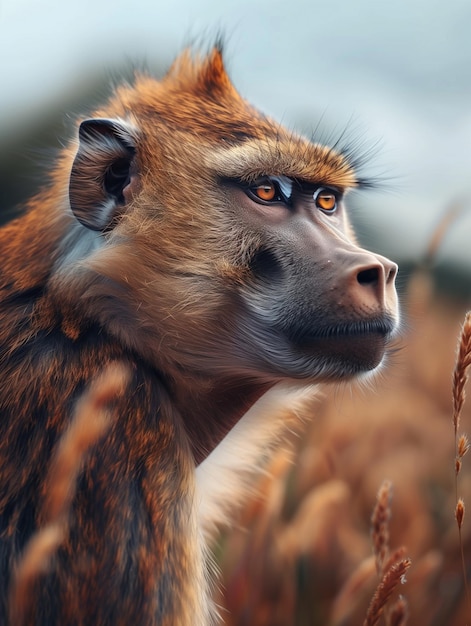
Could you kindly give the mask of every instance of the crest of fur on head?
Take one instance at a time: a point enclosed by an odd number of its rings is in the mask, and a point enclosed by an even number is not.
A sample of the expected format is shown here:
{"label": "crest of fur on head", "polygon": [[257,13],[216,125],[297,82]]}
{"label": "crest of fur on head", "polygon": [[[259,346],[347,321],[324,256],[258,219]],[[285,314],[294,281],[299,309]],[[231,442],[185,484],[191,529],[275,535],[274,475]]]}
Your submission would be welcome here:
{"label": "crest of fur on head", "polygon": [[[26,204],[24,215],[0,230],[0,407],[0,485],[1,563],[19,564],[23,553],[29,556],[16,571],[27,572],[27,580],[16,580],[8,568],[0,584],[0,623],[7,623],[8,598],[15,598],[25,624],[33,614],[37,626],[72,623],[157,626],[206,626],[214,618],[207,577],[209,540],[250,488],[250,481],[283,437],[307,413],[318,383],[342,381],[376,370],[384,361],[398,324],[394,263],[357,245],[344,202],[348,190],[363,184],[349,156],[293,133],[258,111],[237,93],[225,70],[219,45],[203,58],[184,51],[161,81],[140,74],[132,85],[119,86],[107,104],[79,123],[76,138],[61,154],[48,186]],[[73,450],[74,413],[84,397],[106,414],[106,435],[76,447],[77,471],[70,471],[56,521],[46,509],[44,496],[55,479],[49,468],[67,464],[60,444],[63,437]],[[92,383],[113,366],[125,372],[119,394],[102,394]],[[38,537],[46,537],[49,569],[26,548]],[[52,542],[47,524],[60,524]]]}

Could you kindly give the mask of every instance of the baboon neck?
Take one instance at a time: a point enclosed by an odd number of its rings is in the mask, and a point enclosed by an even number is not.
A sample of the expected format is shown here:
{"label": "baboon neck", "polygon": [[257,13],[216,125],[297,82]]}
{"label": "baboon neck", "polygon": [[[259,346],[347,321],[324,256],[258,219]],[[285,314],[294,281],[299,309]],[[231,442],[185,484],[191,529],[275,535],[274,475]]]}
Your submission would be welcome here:
{"label": "baboon neck", "polygon": [[273,384],[256,381],[219,381],[198,379],[194,378],[186,381],[173,392],[179,412],[183,419],[196,464],[200,464],[220,442],[248,410]]}

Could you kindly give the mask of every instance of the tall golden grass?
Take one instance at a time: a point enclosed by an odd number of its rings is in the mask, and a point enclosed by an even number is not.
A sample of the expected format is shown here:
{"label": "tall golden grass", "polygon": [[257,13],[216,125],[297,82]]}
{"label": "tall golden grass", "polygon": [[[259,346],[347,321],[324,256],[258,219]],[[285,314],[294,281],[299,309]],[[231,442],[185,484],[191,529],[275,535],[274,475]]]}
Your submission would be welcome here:
{"label": "tall golden grass", "polygon": [[462,461],[470,446],[467,434],[459,434],[460,418],[466,395],[465,389],[468,378],[468,371],[471,364],[471,310],[465,316],[458,344],[457,356],[453,376],[453,420],[455,443],[455,485],[456,501],[455,516],[458,528],[458,533],[460,546],[463,577],[469,617],[471,620],[471,603],[462,533],[465,510],[464,500],[458,496],[458,479],[462,466]]}
{"label": "tall golden grass", "polygon": [[51,556],[53,556],[66,535],[68,528],[69,509],[75,492],[76,481],[87,453],[107,432],[111,424],[108,407],[113,400],[124,392],[129,373],[123,366],[117,364],[109,366],[94,382],[78,403],[75,416],[67,430],[60,440],[54,455],[47,479],[49,487],[45,490],[46,496],[40,515],[43,525],[26,546],[15,571],[10,593],[10,626],[25,626],[34,622],[34,588],[38,581],[41,573],[47,570]]}
{"label": "tall golden grass", "polygon": [[[380,577],[380,581],[373,596],[367,611],[364,626],[376,626],[387,609],[388,604],[398,585],[405,582],[405,575],[411,564],[410,558],[404,558],[406,549],[401,547],[390,553],[389,540],[389,524],[391,517],[392,483],[385,480],[379,490],[371,521],[371,530],[376,569],[377,573]],[[404,625],[407,619],[407,604],[402,595],[386,613],[386,622],[388,626],[392,626],[392,623]]]}

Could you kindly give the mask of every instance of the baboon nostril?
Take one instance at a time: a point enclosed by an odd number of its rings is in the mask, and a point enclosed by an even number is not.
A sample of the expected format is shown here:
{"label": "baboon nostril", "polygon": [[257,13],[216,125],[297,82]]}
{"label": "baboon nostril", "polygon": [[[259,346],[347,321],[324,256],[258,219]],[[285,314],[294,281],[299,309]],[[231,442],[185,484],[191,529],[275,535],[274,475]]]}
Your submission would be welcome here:
{"label": "baboon nostril", "polygon": [[374,267],[360,271],[357,275],[357,280],[359,284],[364,285],[370,285],[377,286],[379,279],[379,273],[378,268]]}
{"label": "baboon nostril", "polygon": [[394,282],[398,271],[398,267],[396,264],[392,264],[388,272],[387,270],[386,281],[387,284],[392,283]]}

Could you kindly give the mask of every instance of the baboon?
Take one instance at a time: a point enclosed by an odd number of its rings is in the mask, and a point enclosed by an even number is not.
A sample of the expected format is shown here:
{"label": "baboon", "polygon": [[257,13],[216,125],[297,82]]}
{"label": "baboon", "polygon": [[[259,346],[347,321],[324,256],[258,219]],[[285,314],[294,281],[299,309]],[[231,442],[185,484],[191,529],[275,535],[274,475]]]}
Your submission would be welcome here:
{"label": "baboon", "polygon": [[9,605],[17,567],[30,540],[46,526],[51,463],[81,399],[93,383],[110,365],[127,371],[126,387],[106,401],[111,425],[83,457],[70,500],[64,536],[33,583],[22,622],[36,626],[75,625],[204,626],[216,620],[211,603],[207,543],[215,527],[243,496],[248,475],[264,461],[289,421],[318,383],[344,380],[379,368],[398,325],[394,262],[360,248],[349,223],[343,196],[363,183],[349,154],[315,143],[288,130],[251,106],[235,90],[224,68],[220,45],[204,56],[184,51],[161,81],[138,74],[133,84],[118,87],[106,105],[78,123],[76,136],[62,152],[43,189],[23,207],[22,215],[0,230],[0,624],[15,624]]}

